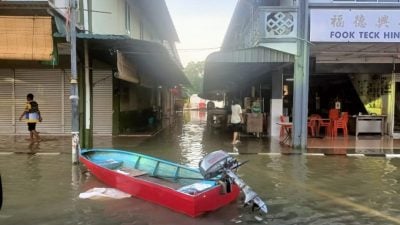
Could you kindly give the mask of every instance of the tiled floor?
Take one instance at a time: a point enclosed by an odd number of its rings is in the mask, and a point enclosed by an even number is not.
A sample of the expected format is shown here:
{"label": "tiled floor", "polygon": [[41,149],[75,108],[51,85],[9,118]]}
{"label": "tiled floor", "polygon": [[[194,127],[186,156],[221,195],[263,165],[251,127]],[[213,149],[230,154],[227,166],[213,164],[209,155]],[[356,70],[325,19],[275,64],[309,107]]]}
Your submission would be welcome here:
{"label": "tiled floor", "polygon": [[[344,155],[350,154],[355,155],[387,156],[392,154],[400,156],[400,139],[394,139],[389,136],[371,135],[360,135],[357,137],[350,135],[347,137],[339,136],[335,138],[327,137],[309,137],[307,141],[307,150],[301,150],[295,149],[287,145],[280,143],[278,138],[274,138],[263,136],[262,138],[249,135],[243,135],[241,139],[241,143],[235,146],[232,151],[245,154],[305,154]],[[27,153],[48,152],[71,153],[71,137],[67,135],[59,136],[42,136],[43,141],[39,143],[32,143],[26,139],[27,135],[20,136],[10,135],[0,135],[0,154],[13,153]],[[161,143],[159,147],[167,140],[172,140],[168,132],[150,137],[120,136],[119,137],[105,136],[94,136],[94,146],[134,149],[142,143],[150,138],[150,142]],[[199,146],[203,146],[203,148],[228,149],[232,149],[232,145],[230,144],[231,134],[222,132],[211,135],[205,136],[197,140],[192,140],[192,142],[199,142]],[[183,140],[176,140],[178,142]]]}
{"label": "tiled floor", "polygon": [[371,154],[375,155],[386,154],[400,154],[400,139],[394,139],[390,136],[370,135],[359,135],[358,137],[350,135],[346,137],[340,136],[333,138],[328,136],[322,137],[309,137],[307,141],[307,152],[310,153],[338,154]]}

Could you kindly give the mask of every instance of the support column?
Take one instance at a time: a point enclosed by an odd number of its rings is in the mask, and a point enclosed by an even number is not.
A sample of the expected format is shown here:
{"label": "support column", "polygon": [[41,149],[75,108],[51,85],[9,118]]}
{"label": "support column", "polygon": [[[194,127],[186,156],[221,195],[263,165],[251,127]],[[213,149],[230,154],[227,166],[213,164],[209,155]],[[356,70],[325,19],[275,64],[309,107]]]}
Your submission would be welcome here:
{"label": "support column", "polygon": [[309,14],[308,1],[298,1],[298,35],[297,44],[298,52],[295,57],[294,74],[294,84],[293,107],[293,126],[292,133],[293,147],[296,149],[306,149],[307,145],[307,128],[308,100],[309,78],[309,52],[308,39],[309,33],[308,18]]}
{"label": "support column", "polygon": [[72,115],[71,120],[72,147],[72,163],[75,164],[79,163],[80,142],[79,129],[79,101],[78,88],[77,65],[76,38],[76,0],[69,0],[70,8],[70,43],[71,49],[70,47],[71,53],[71,80],[70,82],[71,86],[70,90],[71,110]]}
{"label": "support column", "polygon": [[271,137],[279,137],[280,133],[280,126],[276,124],[278,123],[280,118],[279,118],[283,113],[283,101],[282,97],[283,89],[283,80],[282,82],[283,77],[281,72],[279,72],[272,75],[271,101],[270,104],[270,119],[269,123],[270,125],[270,129],[269,134],[270,132]]}

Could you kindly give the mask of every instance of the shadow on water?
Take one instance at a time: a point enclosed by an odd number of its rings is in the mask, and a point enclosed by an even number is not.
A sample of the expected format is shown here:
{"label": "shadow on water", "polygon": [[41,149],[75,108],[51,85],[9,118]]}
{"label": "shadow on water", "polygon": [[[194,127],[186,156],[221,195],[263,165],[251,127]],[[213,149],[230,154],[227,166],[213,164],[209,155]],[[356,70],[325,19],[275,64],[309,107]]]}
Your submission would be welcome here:
{"label": "shadow on water", "polygon": [[0,210],[1,210],[3,202],[3,191],[2,184],[1,173],[0,176]]}
{"label": "shadow on water", "polygon": [[[238,174],[268,203],[270,213],[261,216],[252,212],[250,207],[242,207],[242,197],[235,202],[216,211],[194,219],[149,202],[134,198],[118,200],[87,200],[79,199],[79,194],[93,187],[106,187],[84,169],[71,165],[70,137],[52,137],[31,147],[28,142],[20,137],[14,137],[17,141],[4,137],[0,137],[0,153],[14,151],[22,154],[0,154],[0,171],[2,176],[4,199],[3,206],[0,212],[0,224],[35,224],[58,225],[62,224],[109,225],[157,225],[161,224],[188,225],[272,224],[276,225],[297,224],[333,224],[337,225],[360,224],[400,224],[400,184],[400,158],[367,157],[282,155],[239,154],[234,156],[241,161],[250,161],[239,169]],[[205,118],[195,111],[185,115],[173,126],[150,138],[124,137],[95,137],[97,147],[113,147],[132,150],[193,166],[197,166],[200,159],[209,152],[220,149],[235,153],[256,151],[260,152],[270,144],[266,141],[253,138],[243,138],[242,143],[236,146],[229,145],[232,133],[217,129],[208,130]],[[55,149],[62,154],[56,155],[38,154]],[[37,154],[27,154],[35,151]]]}

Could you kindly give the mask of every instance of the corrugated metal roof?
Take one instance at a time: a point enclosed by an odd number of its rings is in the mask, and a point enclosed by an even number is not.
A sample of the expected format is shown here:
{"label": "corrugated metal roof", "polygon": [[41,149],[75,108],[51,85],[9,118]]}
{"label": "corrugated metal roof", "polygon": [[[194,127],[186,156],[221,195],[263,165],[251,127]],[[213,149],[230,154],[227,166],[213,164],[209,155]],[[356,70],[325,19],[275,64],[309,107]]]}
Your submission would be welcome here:
{"label": "corrugated metal roof", "polygon": [[45,0],[41,1],[17,1],[13,0],[15,1],[2,1],[0,2],[0,6],[1,8],[10,9],[23,9],[30,8],[31,10],[34,9],[39,9],[48,8],[49,6],[48,1]]}
{"label": "corrugated metal roof", "polygon": [[272,49],[264,47],[253,47],[255,48],[241,49],[230,51],[224,51],[216,52],[211,54],[207,57],[206,62],[221,62],[240,63],[244,63],[248,62],[251,63],[274,62],[294,62],[294,56],[290,54]]}
{"label": "corrugated metal roof", "polygon": [[0,0],[0,14],[2,15],[23,16],[48,16],[48,14],[47,10],[49,7],[48,1],[2,1]]}
{"label": "corrugated metal roof", "polygon": [[230,92],[239,89],[245,85],[252,83],[255,79],[259,79],[263,76],[265,78],[271,76],[271,71],[281,68],[287,65],[291,65],[294,61],[294,55],[265,47],[252,47],[254,48],[241,49],[230,51],[221,51],[210,54],[206,60],[204,73],[203,90],[203,96],[207,96],[208,99],[217,99],[216,93]]}

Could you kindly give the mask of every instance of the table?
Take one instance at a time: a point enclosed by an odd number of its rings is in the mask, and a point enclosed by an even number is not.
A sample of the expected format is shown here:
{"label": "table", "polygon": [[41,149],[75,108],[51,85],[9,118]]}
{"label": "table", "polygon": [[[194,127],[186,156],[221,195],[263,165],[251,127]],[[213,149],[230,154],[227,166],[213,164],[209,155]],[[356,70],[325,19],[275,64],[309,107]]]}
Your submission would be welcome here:
{"label": "table", "polygon": [[281,145],[282,144],[285,144],[290,145],[290,143],[288,143],[288,142],[291,137],[291,131],[293,124],[292,122],[280,122],[276,124],[280,125],[283,129],[284,128],[285,133],[284,134],[283,139],[280,140]]}
{"label": "table", "polygon": [[380,133],[383,137],[384,133],[384,128],[386,115],[379,116],[365,115],[358,115],[356,118],[356,134],[354,135],[358,136],[359,133]]}

